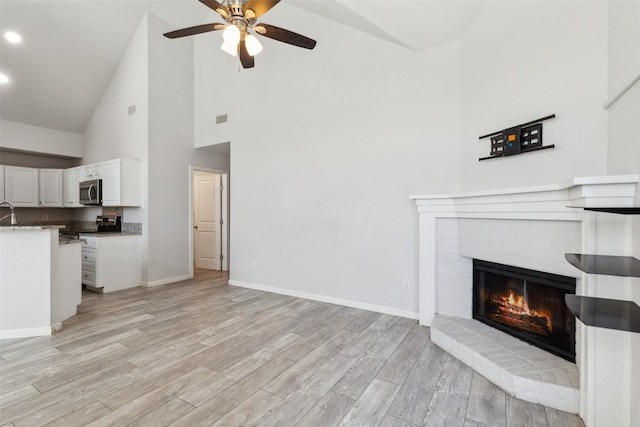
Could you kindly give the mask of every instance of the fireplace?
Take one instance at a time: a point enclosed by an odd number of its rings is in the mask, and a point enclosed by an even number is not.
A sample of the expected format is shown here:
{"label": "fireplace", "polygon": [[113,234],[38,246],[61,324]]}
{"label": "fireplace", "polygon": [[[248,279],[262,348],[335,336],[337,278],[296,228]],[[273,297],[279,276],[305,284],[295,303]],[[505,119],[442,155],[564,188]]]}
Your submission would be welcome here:
{"label": "fireplace", "polygon": [[575,362],[575,320],[565,303],[565,293],[575,293],[576,287],[575,278],[499,264],[473,259],[473,318],[572,362]]}

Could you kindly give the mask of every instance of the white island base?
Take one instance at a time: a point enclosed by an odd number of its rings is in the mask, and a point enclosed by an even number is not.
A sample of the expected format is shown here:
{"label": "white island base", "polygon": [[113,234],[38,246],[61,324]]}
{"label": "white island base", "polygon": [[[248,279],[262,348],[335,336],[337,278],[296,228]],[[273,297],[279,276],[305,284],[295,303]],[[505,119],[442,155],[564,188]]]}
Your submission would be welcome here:
{"label": "white island base", "polygon": [[73,243],[67,244],[59,244],[58,229],[63,226],[20,226],[0,227],[0,339],[50,335],[61,328],[62,321],[76,314],[77,306],[81,301],[81,245]]}

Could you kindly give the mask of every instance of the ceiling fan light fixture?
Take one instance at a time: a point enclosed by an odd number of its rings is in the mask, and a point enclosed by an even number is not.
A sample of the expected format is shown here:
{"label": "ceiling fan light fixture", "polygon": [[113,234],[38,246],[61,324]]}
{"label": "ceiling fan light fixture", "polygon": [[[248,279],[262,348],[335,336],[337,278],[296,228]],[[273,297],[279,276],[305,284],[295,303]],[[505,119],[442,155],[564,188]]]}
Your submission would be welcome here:
{"label": "ceiling fan light fixture", "polygon": [[12,31],[9,31],[5,32],[4,36],[6,40],[12,43],[17,44],[21,42],[22,38],[18,33]]}
{"label": "ceiling fan light fixture", "polygon": [[317,41],[285,29],[264,23],[256,24],[258,18],[278,4],[282,0],[199,0],[199,2],[216,12],[224,19],[225,23],[219,23],[203,24],[172,31],[164,34],[168,39],[173,39],[205,33],[222,30],[223,41],[221,49],[233,56],[238,56],[243,69],[251,68],[255,66],[254,56],[262,51],[262,46],[260,42],[253,34],[249,34],[249,30],[271,39],[294,46],[311,50],[315,47]]}
{"label": "ceiling fan light fixture", "polygon": [[241,33],[239,28],[235,25],[231,24],[224,30],[223,35],[223,40],[228,43],[233,45],[237,45],[239,42],[241,37]]}
{"label": "ceiling fan light fixture", "polygon": [[250,34],[248,34],[245,38],[245,44],[248,52],[250,56],[254,56],[261,52],[263,48],[261,44],[258,39],[254,36]]}
{"label": "ceiling fan light fixture", "polygon": [[221,49],[225,52],[233,56],[237,56],[238,47],[238,43],[233,44],[225,40],[222,44]]}

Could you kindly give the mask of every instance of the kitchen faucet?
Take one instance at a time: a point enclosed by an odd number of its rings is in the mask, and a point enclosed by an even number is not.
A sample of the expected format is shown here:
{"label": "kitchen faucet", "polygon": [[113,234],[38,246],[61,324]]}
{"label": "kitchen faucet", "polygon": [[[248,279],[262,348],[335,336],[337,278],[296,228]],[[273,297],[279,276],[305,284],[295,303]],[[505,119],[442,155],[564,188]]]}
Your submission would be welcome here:
{"label": "kitchen faucet", "polygon": [[11,214],[7,215],[3,216],[5,217],[0,218],[0,221],[8,217],[11,217],[11,225],[16,225],[17,223],[16,217],[15,214],[15,208],[11,203],[6,200],[2,200],[4,201],[0,201],[0,207],[4,205],[8,205],[8,206],[11,210]]}

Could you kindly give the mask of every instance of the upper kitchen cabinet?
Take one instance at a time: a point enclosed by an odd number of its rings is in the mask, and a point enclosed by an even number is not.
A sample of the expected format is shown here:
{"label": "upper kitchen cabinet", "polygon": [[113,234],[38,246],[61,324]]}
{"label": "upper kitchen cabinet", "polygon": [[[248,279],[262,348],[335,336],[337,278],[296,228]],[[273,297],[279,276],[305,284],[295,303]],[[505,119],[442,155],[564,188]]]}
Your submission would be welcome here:
{"label": "upper kitchen cabinet", "polygon": [[84,180],[84,167],[75,167],[74,168],[70,168],[63,171],[63,206],[66,207],[84,207],[79,201],[79,183]]}
{"label": "upper kitchen cabinet", "polygon": [[95,163],[91,164],[82,166],[83,174],[82,181],[86,181],[90,180],[103,178],[103,163]]}
{"label": "upper kitchen cabinet", "polygon": [[39,207],[63,207],[63,173],[62,169],[38,169],[39,179]]}
{"label": "upper kitchen cabinet", "polygon": [[39,197],[39,178],[38,169],[34,168],[23,167],[4,165],[4,181],[5,199],[17,207],[38,207]]}
{"label": "upper kitchen cabinet", "polygon": [[116,160],[106,161],[101,163],[102,169],[102,186],[103,206],[127,206],[131,207],[142,206],[141,175],[141,163],[139,160],[127,159],[114,159]]}

